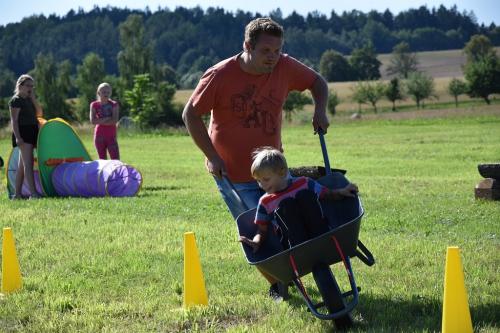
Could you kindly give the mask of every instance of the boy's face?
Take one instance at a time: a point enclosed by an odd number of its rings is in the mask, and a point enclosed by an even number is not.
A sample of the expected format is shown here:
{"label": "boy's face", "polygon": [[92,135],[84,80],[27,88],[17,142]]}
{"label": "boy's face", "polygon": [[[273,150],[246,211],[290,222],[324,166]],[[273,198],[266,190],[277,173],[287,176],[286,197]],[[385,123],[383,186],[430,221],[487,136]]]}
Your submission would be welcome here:
{"label": "boy's face", "polygon": [[264,169],[254,176],[259,185],[266,193],[270,194],[278,192],[284,190],[287,186],[287,180],[285,171],[281,172],[276,172],[269,169]]}

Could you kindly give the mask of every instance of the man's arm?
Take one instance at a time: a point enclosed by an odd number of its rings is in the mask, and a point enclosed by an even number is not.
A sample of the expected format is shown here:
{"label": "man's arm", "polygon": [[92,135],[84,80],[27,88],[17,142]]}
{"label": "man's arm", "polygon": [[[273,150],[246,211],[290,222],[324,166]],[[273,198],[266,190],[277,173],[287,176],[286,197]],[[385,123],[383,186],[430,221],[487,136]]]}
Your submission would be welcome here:
{"label": "man's arm", "polygon": [[315,109],[312,122],[315,131],[316,133],[320,127],[326,134],[329,123],[326,113],[326,111],[328,96],[328,87],[327,83],[323,77],[318,74],[310,90],[314,101]]}
{"label": "man's arm", "polygon": [[200,115],[197,115],[195,109],[189,100],[183,111],[182,118],[188,131],[196,145],[197,145],[207,158],[207,169],[211,174],[220,178],[225,171],[224,163],[217,152],[209,136],[205,125]]}

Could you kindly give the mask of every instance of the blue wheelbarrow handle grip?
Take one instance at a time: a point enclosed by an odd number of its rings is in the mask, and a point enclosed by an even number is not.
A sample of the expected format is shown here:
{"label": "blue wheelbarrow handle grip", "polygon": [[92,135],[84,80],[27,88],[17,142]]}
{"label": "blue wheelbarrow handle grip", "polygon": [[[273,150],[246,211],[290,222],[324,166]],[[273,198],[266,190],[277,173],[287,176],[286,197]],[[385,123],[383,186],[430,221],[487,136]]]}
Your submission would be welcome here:
{"label": "blue wheelbarrow handle grip", "polygon": [[319,128],[317,132],[319,137],[320,142],[323,156],[325,167],[325,172],[327,176],[332,174],[328,154],[324,137],[324,132],[322,128]]}

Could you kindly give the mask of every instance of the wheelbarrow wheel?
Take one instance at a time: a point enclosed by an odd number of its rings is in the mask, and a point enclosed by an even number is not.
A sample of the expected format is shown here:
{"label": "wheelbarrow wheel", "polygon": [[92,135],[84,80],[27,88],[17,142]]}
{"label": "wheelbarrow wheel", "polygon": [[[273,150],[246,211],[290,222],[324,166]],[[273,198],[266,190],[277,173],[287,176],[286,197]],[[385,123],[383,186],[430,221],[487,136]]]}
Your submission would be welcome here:
{"label": "wheelbarrow wheel", "polygon": [[[345,304],[342,297],[342,293],[328,265],[324,264],[318,264],[312,271],[313,276],[324,303],[330,314],[338,312],[345,308]],[[347,329],[353,325],[353,321],[349,313],[334,320],[335,325],[337,328],[342,330]]]}

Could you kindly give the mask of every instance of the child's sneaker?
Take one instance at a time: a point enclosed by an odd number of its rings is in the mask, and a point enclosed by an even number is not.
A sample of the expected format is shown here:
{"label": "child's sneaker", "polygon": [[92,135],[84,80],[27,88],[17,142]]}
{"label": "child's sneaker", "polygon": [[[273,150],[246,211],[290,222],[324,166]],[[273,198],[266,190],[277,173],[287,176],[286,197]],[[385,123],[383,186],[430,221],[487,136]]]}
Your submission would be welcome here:
{"label": "child's sneaker", "polygon": [[269,295],[274,301],[278,303],[289,298],[288,291],[288,286],[286,286],[279,282],[272,284],[269,289]]}
{"label": "child's sneaker", "polygon": [[277,283],[273,284],[272,284],[269,289],[269,298],[270,296],[273,300],[274,301],[278,303],[282,301],[283,301],[283,297],[279,294],[279,290],[278,285]]}

